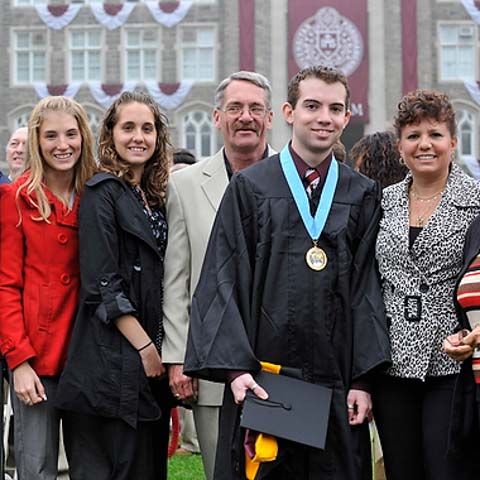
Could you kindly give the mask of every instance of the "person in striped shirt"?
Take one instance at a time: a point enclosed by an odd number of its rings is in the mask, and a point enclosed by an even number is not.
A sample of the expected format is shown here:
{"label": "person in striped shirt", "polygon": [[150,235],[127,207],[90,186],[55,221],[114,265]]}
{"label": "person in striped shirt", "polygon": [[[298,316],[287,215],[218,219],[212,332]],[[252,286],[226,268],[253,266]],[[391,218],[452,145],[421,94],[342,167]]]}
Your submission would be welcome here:
{"label": "person in striped shirt", "polygon": [[443,349],[449,356],[462,363],[462,366],[455,389],[451,411],[452,424],[450,435],[450,452],[463,450],[471,448],[474,452],[480,433],[480,215],[471,224],[466,236],[463,259],[463,267],[458,277],[454,294],[454,302],[458,318],[458,331],[448,336],[443,343]]}

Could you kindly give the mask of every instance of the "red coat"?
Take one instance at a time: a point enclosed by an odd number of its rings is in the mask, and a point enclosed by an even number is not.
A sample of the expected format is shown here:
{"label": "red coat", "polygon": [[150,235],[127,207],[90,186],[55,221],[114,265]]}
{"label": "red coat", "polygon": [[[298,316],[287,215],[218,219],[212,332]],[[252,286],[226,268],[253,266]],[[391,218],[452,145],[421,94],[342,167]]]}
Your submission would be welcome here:
{"label": "red coat", "polygon": [[[51,376],[60,374],[64,364],[78,300],[79,285],[78,232],[77,222],[78,194],[72,211],[68,211],[49,190],[45,190],[52,209],[48,223],[31,219],[39,216],[34,204],[35,194],[29,199],[23,189],[16,202],[16,189],[26,180],[24,175],[13,184],[1,186],[0,195],[0,349],[11,370],[28,359],[38,375]],[[21,222],[19,226],[19,210],[21,214]]]}

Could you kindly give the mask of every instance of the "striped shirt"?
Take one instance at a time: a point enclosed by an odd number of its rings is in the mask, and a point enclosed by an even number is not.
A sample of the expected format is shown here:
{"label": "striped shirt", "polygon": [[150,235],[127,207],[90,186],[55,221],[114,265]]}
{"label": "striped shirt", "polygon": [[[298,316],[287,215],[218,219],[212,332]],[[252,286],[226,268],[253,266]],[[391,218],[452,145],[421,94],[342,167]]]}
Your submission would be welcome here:
{"label": "striped shirt", "polygon": [[[458,288],[457,297],[458,302],[465,312],[472,330],[478,325],[480,324],[480,255],[478,255],[469,266],[461,280]],[[473,371],[476,383],[480,385],[480,347],[477,346],[473,354],[472,361]]]}

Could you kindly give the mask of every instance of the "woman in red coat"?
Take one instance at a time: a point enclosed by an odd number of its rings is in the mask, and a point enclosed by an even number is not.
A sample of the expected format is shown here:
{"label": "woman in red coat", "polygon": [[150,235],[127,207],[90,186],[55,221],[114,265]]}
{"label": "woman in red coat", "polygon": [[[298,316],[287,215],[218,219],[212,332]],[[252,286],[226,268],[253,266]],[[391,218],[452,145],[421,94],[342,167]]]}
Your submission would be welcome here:
{"label": "woman in red coat", "polygon": [[12,373],[15,429],[15,455],[19,479],[57,479],[59,424],[59,413],[53,406],[58,378],[63,368],[77,304],[79,285],[78,237],[77,216],[79,196],[87,179],[92,176],[96,168],[92,150],[93,140],[85,111],[78,103],[64,97],[47,97],[38,103],[31,113],[28,128],[28,169],[15,183],[3,186],[0,195],[0,348]]}

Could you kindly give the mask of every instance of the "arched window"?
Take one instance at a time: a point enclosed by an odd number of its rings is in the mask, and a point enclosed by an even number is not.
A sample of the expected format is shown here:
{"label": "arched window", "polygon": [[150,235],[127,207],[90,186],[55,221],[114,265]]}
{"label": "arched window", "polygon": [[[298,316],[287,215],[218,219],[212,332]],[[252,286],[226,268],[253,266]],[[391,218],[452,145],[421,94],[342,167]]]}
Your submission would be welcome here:
{"label": "arched window", "polygon": [[93,149],[95,157],[97,153],[98,143],[99,139],[100,127],[104,114],[104,112],[96,108],[89,105],[84,105],[90,127],[91,128],[94,140],[94,144]]}
{"label": "arched window", "polygon": [[458,110],[458,124],[459,140],[458,151],[461,156],[472,156],[474,151],[474,115],[469,111],[464,109]]}
{"label": "arched window", "polygon": [[14,126],[13,130],[15,130],[19,128],[26,127],[28,126],[28,122],[30,111],[29,112],[25,112],[18,116],[14,119]]}
{"label": "arched window", "polygon": [[100,125],[103,115],[97,111],[87,108],[86,109],[87,115],[90,127],[91,127],[94,136],[96,140],[99,133],[99,129]]}
{"label": "arched window", "polygon": [[215,146],[214,147],[215,136],[211,116],[204,111],[191,111],[184,115],[183,120],[182,142],[184,147],[192,152],[199,159],[207,157],[213,154]]}
{"label": "arched window", "polygon": [[478,160],[477,146],[478,140],[477,126],[478,114],[464,107],[457,108],[458,143],[457,149],[461,162],[465,164],[471,173],[476,178],[480,178],[480,164]]}

